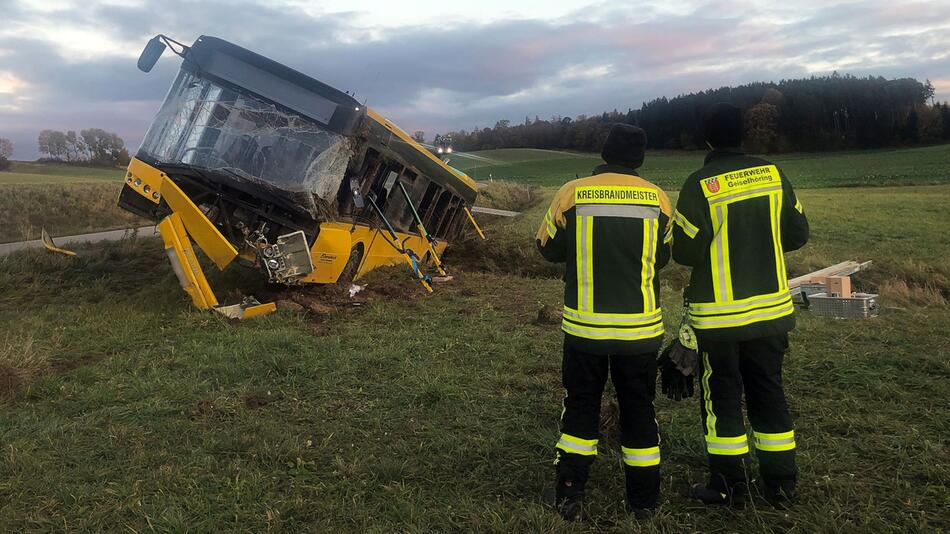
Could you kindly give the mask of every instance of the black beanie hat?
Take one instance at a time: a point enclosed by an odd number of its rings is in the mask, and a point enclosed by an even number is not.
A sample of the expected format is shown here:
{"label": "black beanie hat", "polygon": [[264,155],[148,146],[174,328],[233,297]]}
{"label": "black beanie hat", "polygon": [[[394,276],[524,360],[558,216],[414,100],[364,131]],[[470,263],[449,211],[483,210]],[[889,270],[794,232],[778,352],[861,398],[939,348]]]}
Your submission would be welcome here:
{"label": "black beanie hat", "polygon": [[732,147],[737,147],[741,145],[743,134],[742,112],[740,108],[727,103],[717,103],[710,107],[704,115],[703,126],[704,135],[707,142],[715,148]]}
{"label": "black beanie hat", "polygon": [[639,127],[627,124],[619,123],[612,126],[603,146],[602,153],[603,160],[609,164],[619,165],[635,169],[642,165],[644,158],[644,151],[646,143],[646,132]]}

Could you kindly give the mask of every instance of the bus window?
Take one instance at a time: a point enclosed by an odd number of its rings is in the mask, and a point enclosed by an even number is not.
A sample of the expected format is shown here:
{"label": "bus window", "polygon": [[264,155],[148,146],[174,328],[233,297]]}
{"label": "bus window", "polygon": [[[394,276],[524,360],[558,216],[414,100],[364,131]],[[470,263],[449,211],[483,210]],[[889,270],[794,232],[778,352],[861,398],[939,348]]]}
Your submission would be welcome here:
{"label": "bus window", "polygon": [[[433,202],[441,188],[436,184],[432,182],[429,182],[423,195],[422,199],[417,206],[418,213],[428,228],[428,214],[435,202]],[[428,182],[428,180],[420,180],[424,182]]]}
{"label": "bus window", "polygon": [[402,165],[390,160],[386,160],[379,168],[375,174],[370,191],[375,194],[377,204],[382,208],[386,203],[388,198],[391,196],[392,190],[396,180],[403,169]]}
{"label": "bus window", "polygon": [[410,232],[415,233],[415,221],[411,210],[406,201],[405,196],[400,189],[400,183],[404,186],[407,192],[411,193],[414,189],[417,176],[412,170],[405,169],[402,175],[393,180],[393,184],[389,188],[389,195],[384,212],[391,223],[397,230],[404,232]]}
{"label": "bus window", "polygon": [[448,191],[443,191],[434,207],[427,216],[425,223],[426,228],[434,229],[438,227],[445,214],[453,195]]}
{"label": "bus window", "polygon": [[437,235],[445,239],[452,239],[452,229],[458,219],[458,217],[462,200],[454,196],[452,202],[445,216],[440,224],[439,230]]}
{"label": "bus window", "polygon": [[434,230],[437,235],[442,238],[446,237],[448,227],[452,220],[459,199],[453,195],[447,205],[438,222],[435,226]]}
{"label": "bus window", "polygon": [[[414,202],[417,209],[420,209],[422,201],[431,183],[429,179],[424,175],[414,178],[413,187],[409,191],[410,195]],[[424,215],[424,211],[420,211],[420,215]]]}
{"label": "bus window", "polygon": [[366,152],[358,166],[348,171],[341,185],[338,195],[339,210],[341,214],[348,213],[352,214],[354,207],[353,199],[354,195],[354,190],[359,192],[360,196],[365,196],[369,189],[369,185],[373,182],[368,177],[374,176],[380,164],[380,154],[375,150],[370,148]]}

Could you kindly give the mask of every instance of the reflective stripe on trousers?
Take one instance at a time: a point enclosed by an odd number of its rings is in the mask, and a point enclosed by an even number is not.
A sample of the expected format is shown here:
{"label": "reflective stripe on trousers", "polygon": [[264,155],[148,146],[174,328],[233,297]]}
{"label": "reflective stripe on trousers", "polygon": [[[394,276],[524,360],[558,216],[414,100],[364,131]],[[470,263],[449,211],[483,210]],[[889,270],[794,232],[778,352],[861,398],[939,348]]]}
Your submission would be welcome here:
{"label": "reflective stripe on trousers", "polygon": [[624,464],[631,467],[647,467],[659,465],[661,459],[659,446],[638,449],[623,447],[621,449]]}
{"label": "reflective stripe on trousers", "polygon": [[559,440],[555,446],[556,448],[568,453],[588,456],[597,455],[597,439],[587,440],[566,434],[562,433]]}
{"label": "reflective stripe on trousers", "polygon": [[790,431],[781,433],[764,433],[753,431],[754,442],[756,449],[769,452],[778,452],[791,450],[796,448],[794,431]]}
{"label": "reflective stripe on trousers", "polygon": [[747,436],[746,435],[731,437],[725,437],[711,436],[707,434],[705,437],[707,451],[709,454],[724,455],[740,455],[747,454],[749,451]]}
{"label": "reflective stripe on trousers", "polygon": [[712,370],[708,354],[703,351],[703,367],[702,388],[705,411],[705,437],[706,449],[709,454],[733,456],[749,453],[747,435],[724,437],[718,436],[716,430],[716,417],[713,407],[709,381],[712,375]]}

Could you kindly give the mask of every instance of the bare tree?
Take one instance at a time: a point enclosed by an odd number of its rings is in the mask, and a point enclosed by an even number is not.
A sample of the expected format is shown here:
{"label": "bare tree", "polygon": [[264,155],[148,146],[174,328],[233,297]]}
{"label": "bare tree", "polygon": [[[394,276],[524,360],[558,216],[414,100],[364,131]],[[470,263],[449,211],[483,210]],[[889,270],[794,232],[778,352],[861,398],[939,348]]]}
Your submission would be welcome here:
{"label": "bare tree", "polygon": [[121,163],[122,154],[125,149],[124,142],[117,134],[109,132],[99,128],[85,129],[80,132],[81,138],[90,163],[111,166]]}

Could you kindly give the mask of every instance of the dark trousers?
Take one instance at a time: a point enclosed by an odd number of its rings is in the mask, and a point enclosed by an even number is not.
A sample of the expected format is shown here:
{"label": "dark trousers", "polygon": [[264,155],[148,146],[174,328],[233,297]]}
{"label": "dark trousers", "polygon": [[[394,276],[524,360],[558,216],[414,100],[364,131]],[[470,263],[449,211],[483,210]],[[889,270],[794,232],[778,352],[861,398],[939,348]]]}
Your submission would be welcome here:
{"label": "dark trousers", "polygon": [[743,419],[742,402],[744,392],[748,416],[753,430],[753,444],[759,463],[761,476],[765,484],[774,486],[794,484],[797,476],[794,433],[783,387],[782,368],[784,353],[788,346],[787,334],[738,342],[707,341],[700,336],[699,345],[701,357],[700,390],[701,415],[710,469],[710,486],[720,491],[745,491],[745,466],[750,448]]}
{"label": "dark trousers", "polygon": [[621,439],[628,504],[635,508],[652,508],[656,506],[660,488],[659,457],[659,440],[653,403],[655,392],[656,366],[656,354],[622,355],[600,355],[581,352],[571,347],[570,338],[565,338],[561,378],[567,393],[561,420],[561,436],[556,447],[556,462],[558,476],[571,480],[582,489],[588,477],[590,467],[596,457],[599,434],[601,399],[609,372],[615,388],[620,412]]}

